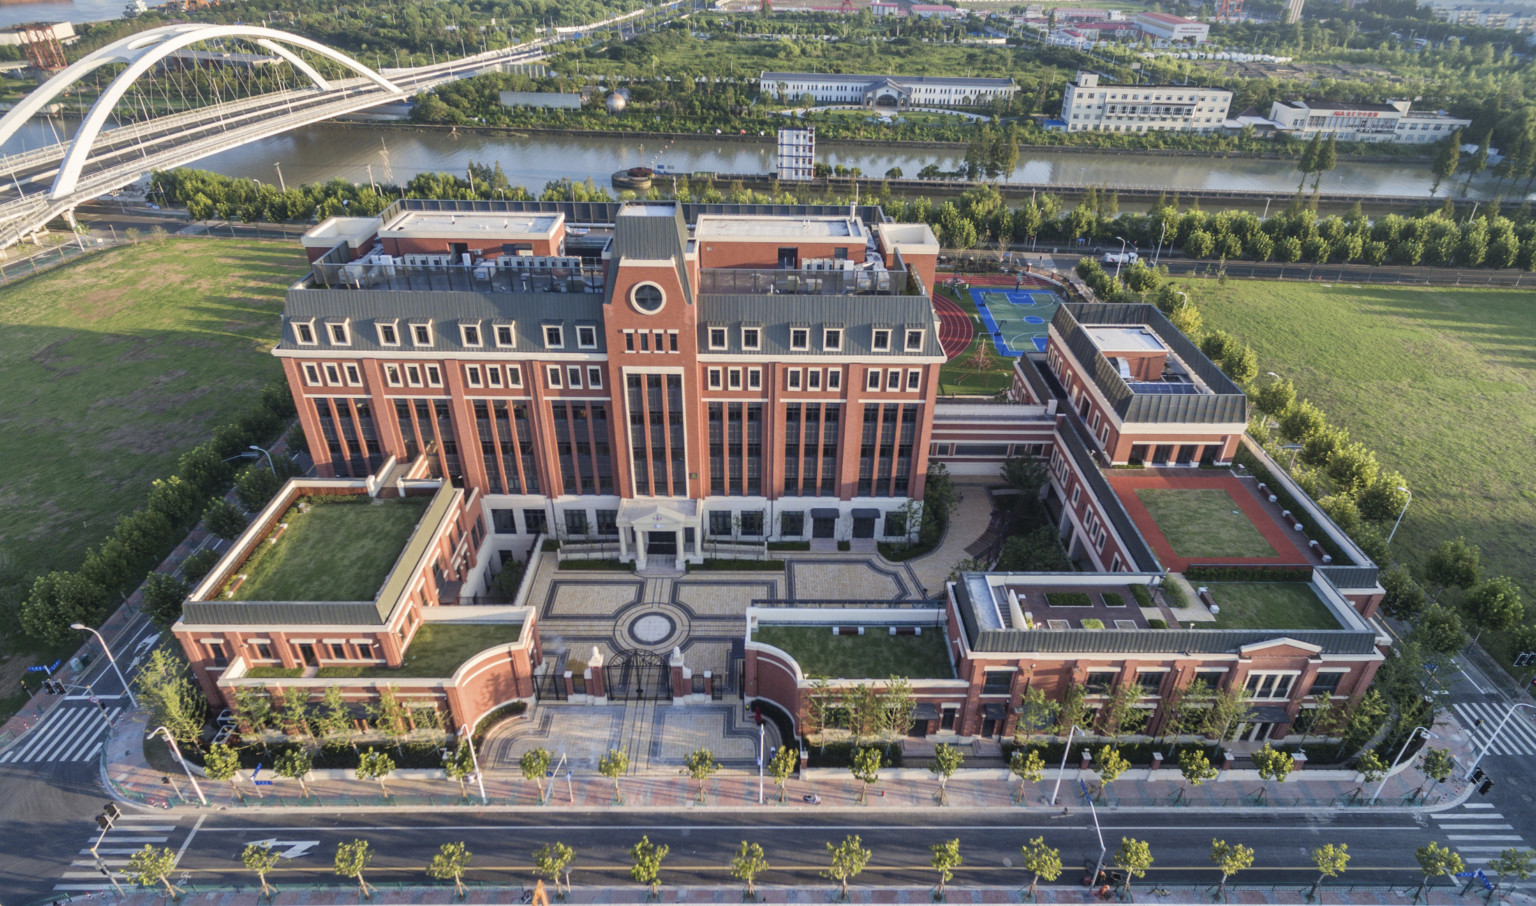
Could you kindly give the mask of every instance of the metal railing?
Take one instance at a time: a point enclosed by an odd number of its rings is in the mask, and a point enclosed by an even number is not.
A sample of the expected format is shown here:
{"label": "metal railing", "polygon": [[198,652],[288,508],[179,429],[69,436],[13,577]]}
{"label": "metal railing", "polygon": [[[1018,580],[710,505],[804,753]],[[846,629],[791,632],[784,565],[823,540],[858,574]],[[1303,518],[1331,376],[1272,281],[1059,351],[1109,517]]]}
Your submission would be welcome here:
{"label": "metal railing", "polygon": [[907,295],[907,275],[882,268],[854,267],[846,270],[720,268],[701,270],[700,293],[709,294],[800,295]]}
{"label": "metal railing", "polygon": [[396,259],[388,263],[362,261],[343,263],[317,261],[311,266],[312,286],[336,289],[379,289],[388,290],[603,294],[607,277],[603,268],[590,266],[565,266],[534,270],[499,266],[495,263],[426,265],[401,263]]}

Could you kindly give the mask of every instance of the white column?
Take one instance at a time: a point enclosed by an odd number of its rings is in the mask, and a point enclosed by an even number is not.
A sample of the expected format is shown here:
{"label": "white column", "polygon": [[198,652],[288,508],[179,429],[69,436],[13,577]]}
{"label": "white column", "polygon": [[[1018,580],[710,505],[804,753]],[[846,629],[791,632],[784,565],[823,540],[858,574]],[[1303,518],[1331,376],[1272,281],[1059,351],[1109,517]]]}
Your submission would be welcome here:
{"label": "white column", "polygon": [[625,526],[619,526],[619,538],[621,550],[621,560],[626,560],[629,556],[627,537],[629,532],[631,531],[631,527]]}
{"label": "white column", "polygon": [[636,564],[638,569],[645,569],[647,565],[646,548],[646,532],[641,529],[637,526],[635,530],[636,532],[636,549],[637,553]]}
{"label": "white column", "polygon": [[675,548],[677,552],[677,566],[681,568],[686,559],[687,552],[684,541],[684,533],[683,528],[679,526],[675,531]]}

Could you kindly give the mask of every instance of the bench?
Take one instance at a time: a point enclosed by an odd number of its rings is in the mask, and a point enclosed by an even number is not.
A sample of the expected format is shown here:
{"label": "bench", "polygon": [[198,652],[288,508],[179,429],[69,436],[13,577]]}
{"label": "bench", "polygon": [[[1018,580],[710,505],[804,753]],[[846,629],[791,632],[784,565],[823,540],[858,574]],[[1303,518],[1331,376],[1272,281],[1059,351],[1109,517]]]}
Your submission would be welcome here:
{"label": "bench", "polygon": [[1208,588],[1202,586],[1197,589],[1197,596],[1208,608],[1212,608],[1216,606],[1213,598],[1209,592]]}

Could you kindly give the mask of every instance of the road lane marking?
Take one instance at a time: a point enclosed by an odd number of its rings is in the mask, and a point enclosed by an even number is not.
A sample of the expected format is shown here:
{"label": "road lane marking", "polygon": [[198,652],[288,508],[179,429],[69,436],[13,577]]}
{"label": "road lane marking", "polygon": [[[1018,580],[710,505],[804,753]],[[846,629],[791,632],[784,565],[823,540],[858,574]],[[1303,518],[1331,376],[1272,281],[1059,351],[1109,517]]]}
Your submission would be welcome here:
{"label": "road lane marking", "polygon": [[1447,840],[1452,841],[1464,840],[1467,841],[1508,841],[1523,842],[1523,837],[1519,835],[1447,835]]}
{"label": "road lane marking", "polygon": [[[600,824],[584,825],[546,824],[486,825],[342,825],[333,827],[248,825],[239,827],[215,827],[202,829],[202,833],[272,833],[276,832],[345,834],[366,831],[448,832],[453,831],[644,831],[667,832],[700,831],[771,831],[857,832],[863,834],[882,831],[1013,832],[1036,830],[1060,830],[1060,824],[990,826],[973,824],[963,825],[842,825],[819,824],[776,825],[757,824],[737,825],[687,825],[665,824],[630,825]],[[1104,823],[1104,830],[1157,832],[1186,831],[1196,834],[1206,833],[1202,827],[1170,827],[1166,825],[1112,825]],[[1340,826],[1337,830],[1360,831],[1390,831],[1422,833],[1423,828],[1409,822],[1400,826]],[[1298,825],[1264,825],[1263,829],[1269,831],[1317,831],[1317,824]],[[1078,827],[1073,830],[1088,833],[1092,828]]]}

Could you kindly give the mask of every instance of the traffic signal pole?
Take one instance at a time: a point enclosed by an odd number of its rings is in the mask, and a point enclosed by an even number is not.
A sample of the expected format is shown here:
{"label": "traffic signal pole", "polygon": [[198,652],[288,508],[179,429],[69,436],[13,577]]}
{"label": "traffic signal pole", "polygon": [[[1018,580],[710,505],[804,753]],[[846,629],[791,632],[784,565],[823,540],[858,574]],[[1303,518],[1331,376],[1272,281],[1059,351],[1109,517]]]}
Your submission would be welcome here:
{"label": "traffic signal pole", "polygon": [[1536,704],[1528,703],[1515,703],[1510,708],[1493,732],[1477,757],[1467,769],[1467,777],[1470,778],[1510,720],[1519,708],[1530,708],[1536,711]]}

